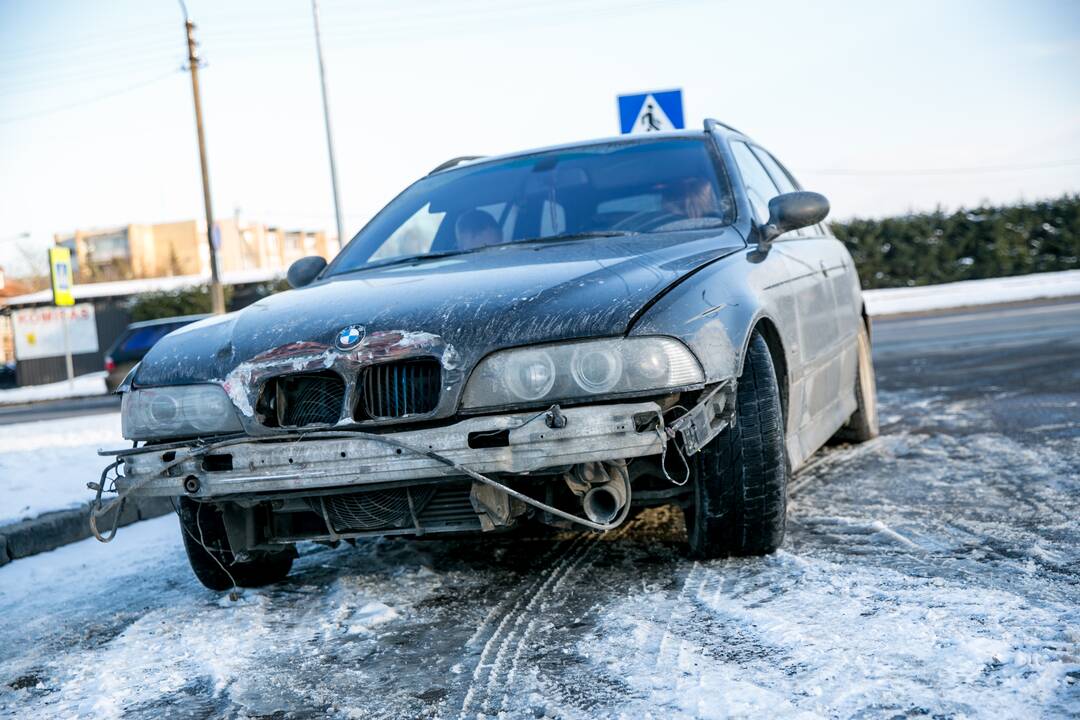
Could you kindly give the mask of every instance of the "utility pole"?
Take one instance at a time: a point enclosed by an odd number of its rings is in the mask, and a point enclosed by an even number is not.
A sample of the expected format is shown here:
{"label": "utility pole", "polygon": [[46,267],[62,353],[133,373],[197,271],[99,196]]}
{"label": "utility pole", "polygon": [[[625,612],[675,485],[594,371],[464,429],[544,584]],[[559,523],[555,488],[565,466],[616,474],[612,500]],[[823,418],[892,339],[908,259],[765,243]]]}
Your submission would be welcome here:
{"label": "utility pole", "polygon": [[195,24],[190,20],[183,0],[179,0],[184,14],[188,51],[188,63],[191,75],[194,104],[203,189],[207,236],[210,254],[212,310],[216,315],[225,313],[224,294],[220,279],[217,257],[217,249],[214,242],[213,231],[214,226],[202,114],[198,77],[199,60],[196,50],[197,46],[194,36]]}
{"label": "utility pole", "polygon": [[318,0],[312,0],[316,45],[321,86],[328,151],[338,242],[339,248],[343,247],[346,240],[344,233],[344,227],[337,176],[326,82],[325,71],[321,40]]}

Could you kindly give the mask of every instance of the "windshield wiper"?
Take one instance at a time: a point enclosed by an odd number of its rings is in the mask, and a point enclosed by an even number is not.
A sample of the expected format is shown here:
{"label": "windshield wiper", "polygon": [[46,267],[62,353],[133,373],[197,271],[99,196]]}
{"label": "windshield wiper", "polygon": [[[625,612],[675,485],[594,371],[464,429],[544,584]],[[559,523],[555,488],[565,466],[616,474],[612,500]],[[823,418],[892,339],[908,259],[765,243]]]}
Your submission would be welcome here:
{"label": "windshield wiper", "polygon": [[619,237],[638,235],[638,232],[610,230],[601,230],[599,231],[591,231],[559,234],[514,241],[505,244],[513,244],[543,242],[552,242],[596,238]]}
{"label": "windshield wiper", "polygon": [[424,261],[472,252],[471,250],[454,250],[429,253],[419,253],[380,260],[368,263],[352,268],[334,274],[335,276],[373,269]]}

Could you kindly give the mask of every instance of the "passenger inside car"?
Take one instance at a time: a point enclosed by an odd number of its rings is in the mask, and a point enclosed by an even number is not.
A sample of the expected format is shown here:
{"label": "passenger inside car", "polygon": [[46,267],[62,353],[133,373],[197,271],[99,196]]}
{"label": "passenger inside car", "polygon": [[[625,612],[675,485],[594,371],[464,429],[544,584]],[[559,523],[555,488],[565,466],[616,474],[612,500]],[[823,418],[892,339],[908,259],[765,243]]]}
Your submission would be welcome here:
{"label": "passenger inside car", "polygon": [[496,220],[486,211],[475,209],[463,213],[458,219],[455,225],[455,233],[458,249],[464,251],[474,250],[491,245],[500,244],[503,240],[501,230]]}

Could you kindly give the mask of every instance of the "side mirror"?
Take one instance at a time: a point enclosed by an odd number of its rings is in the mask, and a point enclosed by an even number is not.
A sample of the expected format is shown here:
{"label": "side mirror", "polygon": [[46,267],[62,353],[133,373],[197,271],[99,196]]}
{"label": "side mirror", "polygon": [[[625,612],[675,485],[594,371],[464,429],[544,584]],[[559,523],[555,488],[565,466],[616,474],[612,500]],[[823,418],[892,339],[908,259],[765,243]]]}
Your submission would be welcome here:
{"label": "side mirror", "polygon": [[323,257],[317,256],[308,256],[295,261],[289,268],[287,272],[287,281],[292,288],[298,288],[303,287],[311,283],[327,265],[327,261]]}
{"label": "side mirror", "polygon": [[766,245],[779,236],[787,232],[819,223],[828,215],[830,208],[828,200],[818,192],[798,191],[783,194],[772,198],[768,204],[770,215],[767,223],[761,230],[760,245]]}

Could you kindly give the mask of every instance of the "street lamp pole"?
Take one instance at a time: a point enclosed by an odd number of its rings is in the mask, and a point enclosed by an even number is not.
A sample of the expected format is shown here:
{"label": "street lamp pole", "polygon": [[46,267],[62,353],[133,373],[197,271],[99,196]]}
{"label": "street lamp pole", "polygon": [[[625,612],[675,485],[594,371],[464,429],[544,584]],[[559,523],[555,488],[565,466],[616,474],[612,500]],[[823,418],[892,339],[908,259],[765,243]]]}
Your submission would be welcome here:
{"label": "street lamp pole", "polygon": [[324,115],[335,215],[339,249],[343,246],[346,240],[344,233],[344,226],[337,175],[328,98],[324,61],[321,41],[320,22],[318,0],[312,0],[312,6],[318,62],[322,95]]}
{"label": "street lamp pole", "polygon": [[191,75],[199,153],[201,169],[207,237],[209,252],[211,275],[211,289],[212,309],[215,314],[223,314],[225,310],[224,295],[219,272],[217,250],[214,242],[213,223],[213,216],[205,141],[198,76],[199,60],[196,50],[197,45],[194,36],[195,24],[190,20],[183,0],[179,0],[184,14],[188,51],[188,62]]}

